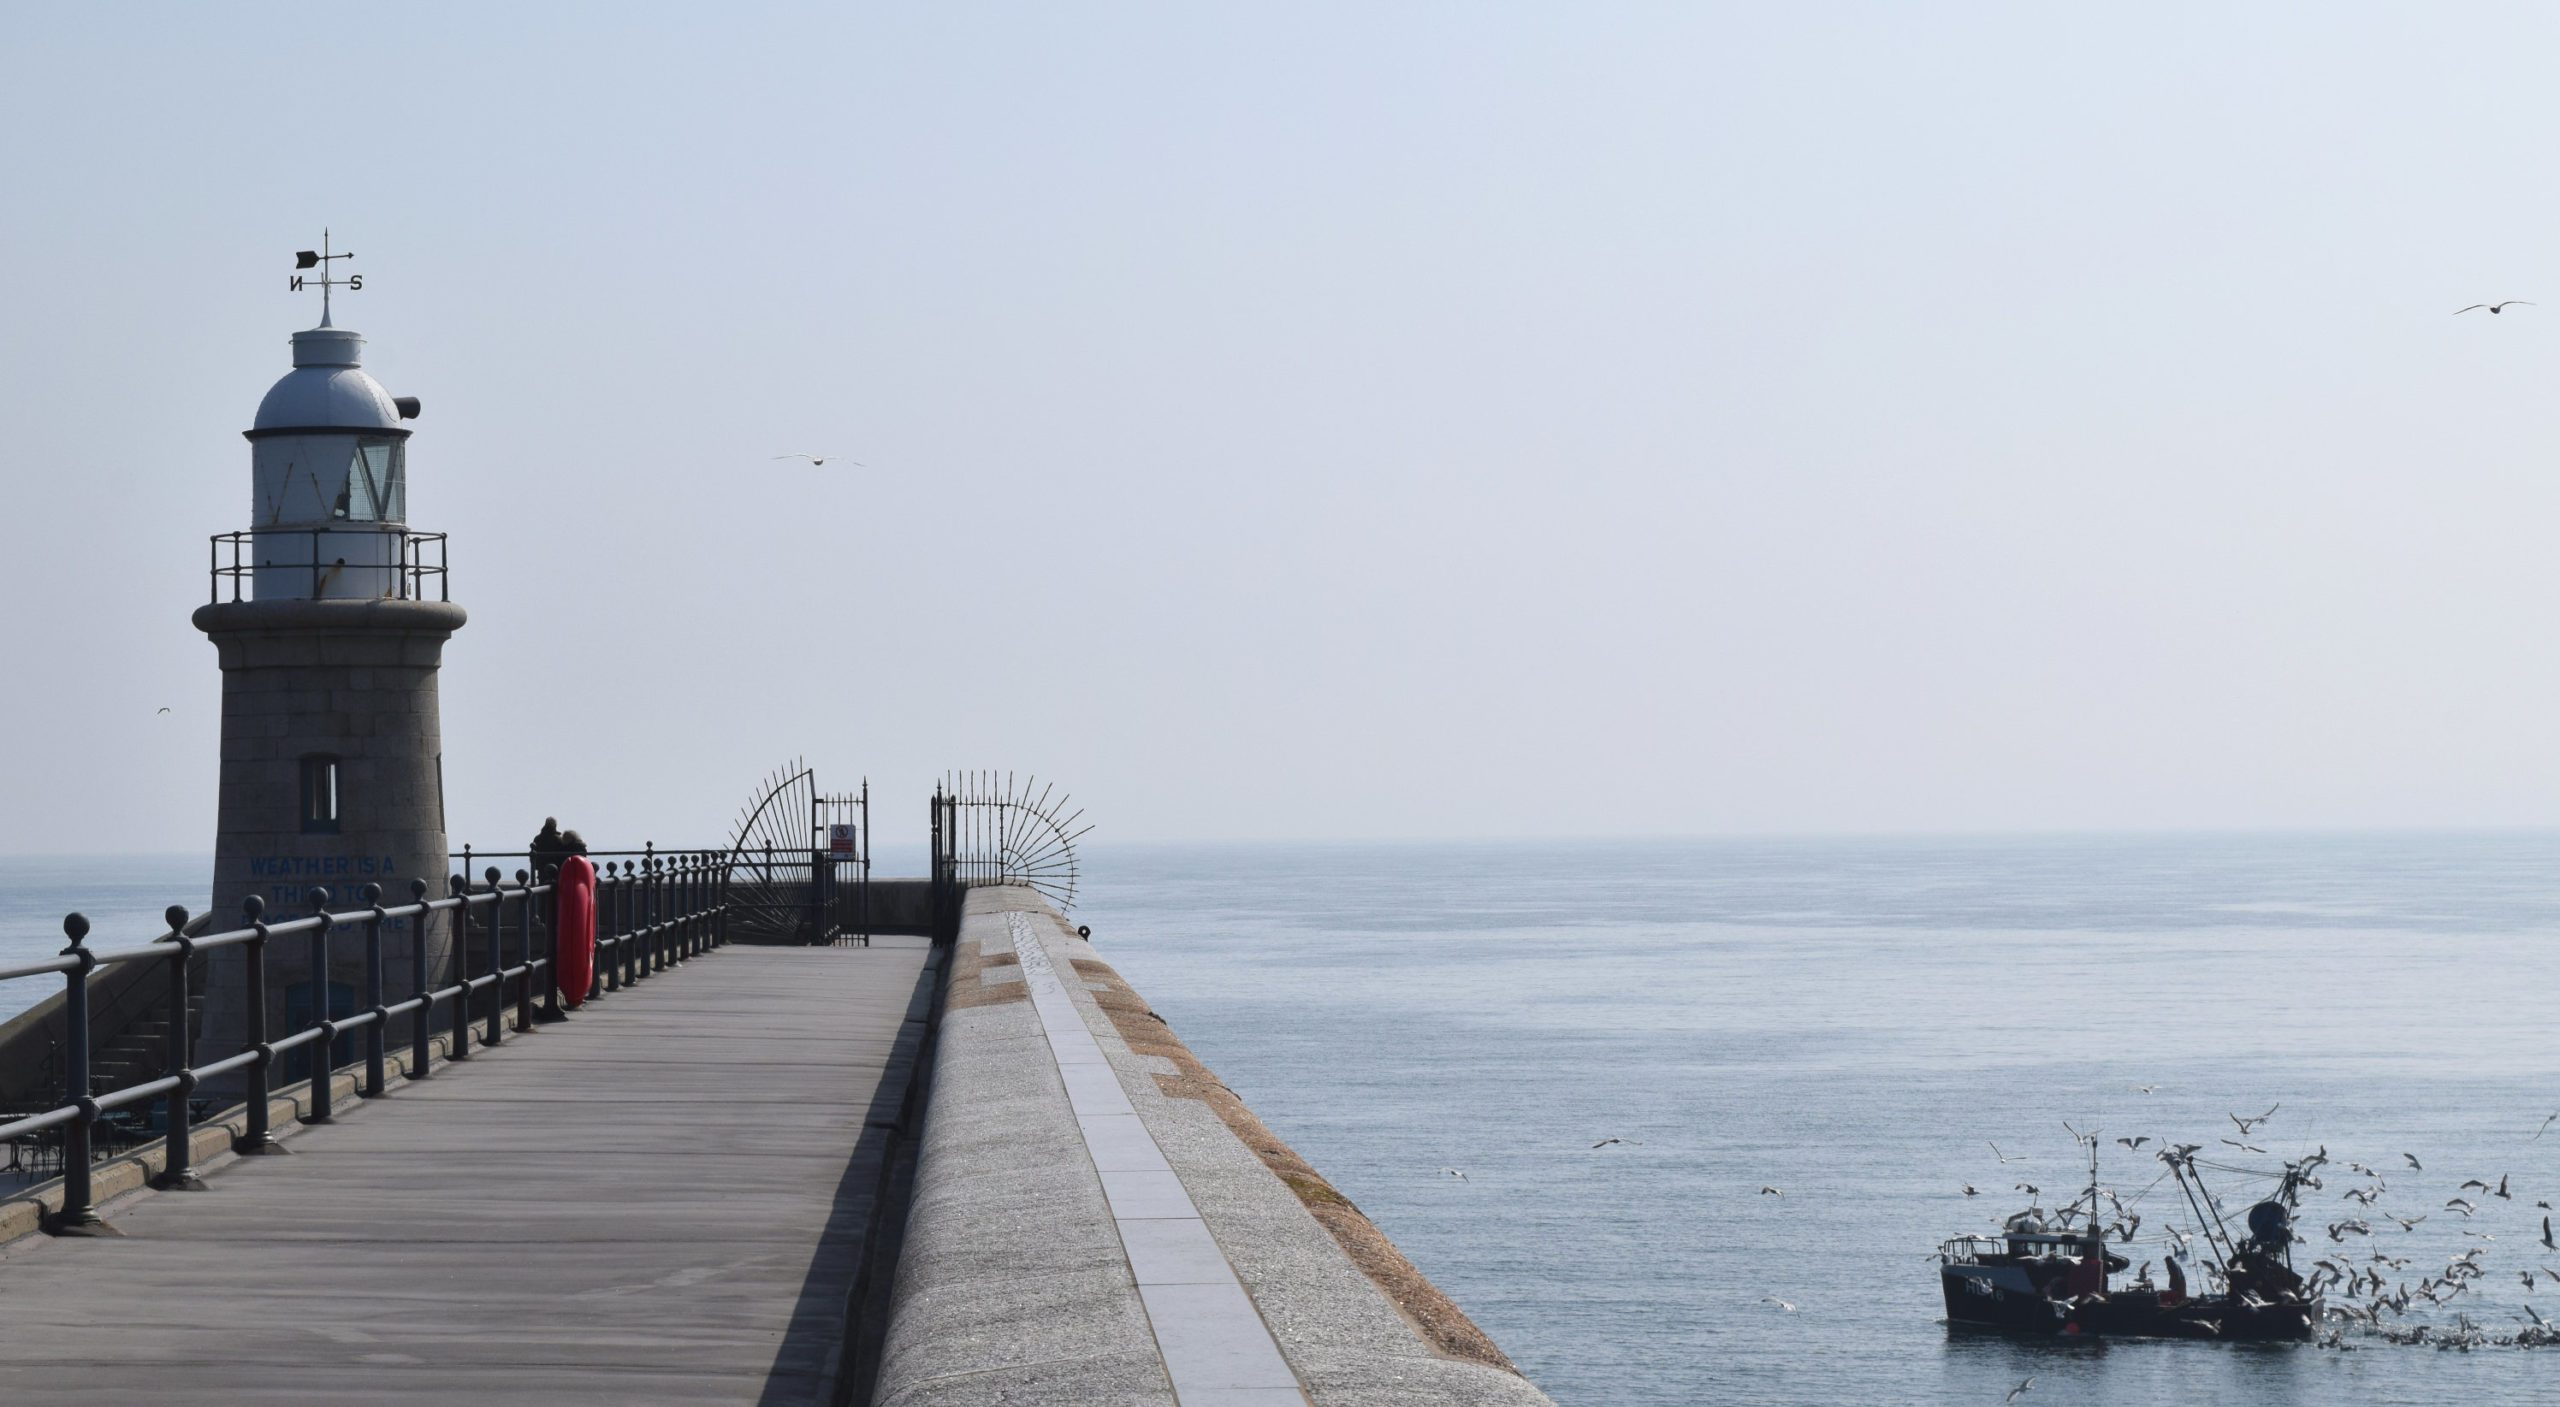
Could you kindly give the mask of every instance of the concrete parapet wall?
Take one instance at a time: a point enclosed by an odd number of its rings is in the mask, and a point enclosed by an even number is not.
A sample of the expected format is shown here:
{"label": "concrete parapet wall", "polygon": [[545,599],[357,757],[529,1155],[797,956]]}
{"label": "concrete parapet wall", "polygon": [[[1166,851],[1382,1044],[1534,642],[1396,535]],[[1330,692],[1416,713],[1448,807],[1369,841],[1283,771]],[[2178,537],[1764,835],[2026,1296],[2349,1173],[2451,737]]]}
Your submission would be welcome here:
{"label": "concrete parapet wall", "polygon": [[[873,1402],[880,1407],[969,1407],[1038,1402],[1174,1407],[1176,1378],[1190,1374],[1182,1400],[1345,1407],[1553,1407],[1478,1330],[1329,1185],[1226,1093],[1151,1011],[1032,890],[994,887],[969,893],[953,962],[916,1177]],[[1142,1294],[1127,1238],[1138,1238],[1129,1179],[1097,1171],[1094,1093],[1116,1104],[1105,1081],[1071,1095],[1055,1022],[1080,1020],[1188,1207],[1214,1240],[1214,1277],[1153,1277]],[[1284,1387],[1260,1378],[1204,1389],[1203,1367],[1223,1361],[1183,1341],[1184,1300],[1236,1295],[1247,1298],[1239,1321],[1285,1358]],[[1050,994],[1047,1021],[1030,994],[1036,978]]]}

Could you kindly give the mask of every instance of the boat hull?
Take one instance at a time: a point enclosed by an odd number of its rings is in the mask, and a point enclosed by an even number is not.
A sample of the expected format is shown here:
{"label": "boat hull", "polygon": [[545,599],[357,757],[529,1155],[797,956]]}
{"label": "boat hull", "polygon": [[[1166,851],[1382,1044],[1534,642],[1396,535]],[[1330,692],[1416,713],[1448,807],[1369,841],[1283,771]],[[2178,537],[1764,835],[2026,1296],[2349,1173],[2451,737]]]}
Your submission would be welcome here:
{"label": "boat hull", "polygon": [[2259,1341],[2298,1341],[2311,1339],[2322,1309],[2319,1303],[2250,1306],[2226,1297],[2189,1298],[2167,1303],[2157,1290],[2123,1290],[2070,1307],[2040,1294],[2017,1267],[1994,1265],[1949,1265],[1941,1268],[1948,1324],[2040,1337],[2133,1337]]}

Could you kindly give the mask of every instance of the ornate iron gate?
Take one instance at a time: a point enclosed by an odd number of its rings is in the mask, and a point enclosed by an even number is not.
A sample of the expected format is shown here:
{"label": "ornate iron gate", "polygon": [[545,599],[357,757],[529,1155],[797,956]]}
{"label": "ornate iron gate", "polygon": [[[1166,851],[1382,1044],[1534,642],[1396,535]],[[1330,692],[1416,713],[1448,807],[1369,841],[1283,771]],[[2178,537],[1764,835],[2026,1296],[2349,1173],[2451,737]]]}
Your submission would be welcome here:
{"label": "ornate iron gate", "polygon": [[871,831],[867,778],[856,792],[825,794],[817,790],[813,769],[798,759],[769,773],[741,814],[727,858],[733,941],[812,944],[869,943]]}
{"label": "ornate iron gate", "polygon": [[1093,827],[1079,824],[1082,808],[1070,812],[1067,794],[1027,776],[1017,783],[1012,773],[983,772],[953,773],[937,786],[932,813],[934,876],[938,889],[956,890],[979,884],[1024,884],[1038,890],[1064,911],[1073,907],[1079,872],[1075,843]]}

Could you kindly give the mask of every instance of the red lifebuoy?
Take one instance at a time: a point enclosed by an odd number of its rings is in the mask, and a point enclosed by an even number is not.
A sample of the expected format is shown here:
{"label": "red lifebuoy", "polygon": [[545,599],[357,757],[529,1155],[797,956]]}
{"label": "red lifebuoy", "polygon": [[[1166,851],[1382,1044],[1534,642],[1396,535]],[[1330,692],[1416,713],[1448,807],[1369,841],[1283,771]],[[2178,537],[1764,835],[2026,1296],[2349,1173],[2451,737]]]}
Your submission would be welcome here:
{"label": "red lifebuoy", "polygon": [[571,855],[561,864],[556,883],[556,916],[558,939],[558,969],[555,975],[564,1005],[573,1009],[581,1005],[589,994],[594,974],[595,924],[595,870],[584,856]]}

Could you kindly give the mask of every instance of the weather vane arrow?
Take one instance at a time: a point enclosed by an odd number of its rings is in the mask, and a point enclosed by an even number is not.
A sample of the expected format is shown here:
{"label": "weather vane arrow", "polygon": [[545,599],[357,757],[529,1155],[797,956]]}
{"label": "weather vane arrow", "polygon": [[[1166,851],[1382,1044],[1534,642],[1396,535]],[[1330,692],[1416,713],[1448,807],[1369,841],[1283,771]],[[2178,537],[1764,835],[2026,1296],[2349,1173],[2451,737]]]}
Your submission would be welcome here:
{"label": "weather vane arrow", "polygon": [[334,279],[329,276],[331,260],[353,259],[352,251],[330,252],[329,231],[324,227],[323,247],[320,251],[305,250],[297,251],[295,267],[297,271],[319,269],[319,274],[309,277],[299,271],[289,277],[289,291],[303,291],[307,285],[317,284],[323,291],[323,316],[319,326],[331,327],[330,294],[335,287],[344,286],[353,291],[362,290],[364,277],[351,271],[345,279]]}

